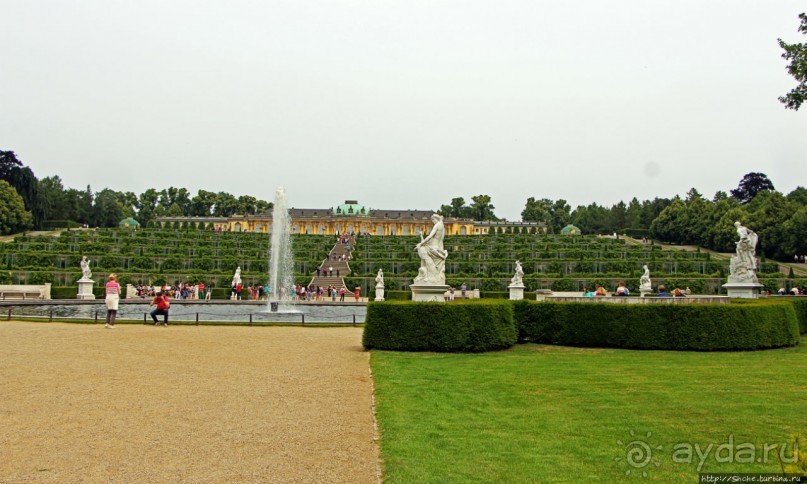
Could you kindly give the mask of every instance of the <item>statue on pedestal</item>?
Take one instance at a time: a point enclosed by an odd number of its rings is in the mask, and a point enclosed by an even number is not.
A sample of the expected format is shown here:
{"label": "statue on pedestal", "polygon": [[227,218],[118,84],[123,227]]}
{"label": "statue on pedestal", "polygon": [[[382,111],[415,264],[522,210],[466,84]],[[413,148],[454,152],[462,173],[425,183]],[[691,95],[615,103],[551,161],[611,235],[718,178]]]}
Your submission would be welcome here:
{"label": "statue on pedestal", "polygon": [[523,277],[524,273],[520,261],[517,260],[515,263],[516,268],[515,269],[515,273],[510,283],[511,286],[523,286]]}
{"label": "statue on pedestal", "polygon": [[383,270],[379,269],[377,275],[375,279],[376,283],[376,287],[384,287],[384,279]]}
{"label": "statue on pedestal", "polygon": [[757,283],[758,281],[755,272],[757,265],[755,254],[755,248],[758,242],[758,235],[737,221],[734,224],[740,238],[736,244],[736,254],[731,257],[730,266],[730,274],[728,279],[729,283]]}
{"label": "statue on pedestal", "polygon": [[644,264],[643,268],[644,272],[640,279],[640,292],[652,292],[652,285],[650,277],[650,272],[648,266]]}
{"label": "statue on pedestal", "polygon": [[375,296],[375,301],[384,301],[385,290],[384,283],[384,277],[382,269],[379,269],[378,273],[375,279],[376,283]]}
{"label": "statue on pedestal", "polygon": [[232,282],[231,286],[235,286],[242,283],[241,276],[241,270],[240,266],[238,266],[235,272]]}
{"label": "statue on pedestal", "polygon": [[444,248],[443,243],[445,235],[445,230],[442,216],[436,213],[432,215],[431,219],[434,224],[428,236],[423,238],[421,233],[421,242],[417,244],[415,248],[421,260],[421,266],[415,279],[413,284],[420,285],[445,285],[445,263],[448,253]]}
{"label": "statue on pedestal", "polygon": [[90,264],[90,260],[88,260],[86,256],[82,256],[82,261],[81,259],[80,265],[82,272],[82,280],[90,280],[92,276],[92,273],[89,266]]}

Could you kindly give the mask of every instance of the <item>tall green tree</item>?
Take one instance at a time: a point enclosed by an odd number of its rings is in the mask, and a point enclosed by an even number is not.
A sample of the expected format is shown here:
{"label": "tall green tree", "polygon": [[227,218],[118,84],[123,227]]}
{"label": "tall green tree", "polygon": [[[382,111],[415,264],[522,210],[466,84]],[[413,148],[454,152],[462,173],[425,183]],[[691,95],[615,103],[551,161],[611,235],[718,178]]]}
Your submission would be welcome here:
{"label": "tall green tree", "polygon": [[11,177],[13,172],[23,166],[22,162],[17,157],[14,151],[8,151],[0,150],[0,180],[4,180],[11,184]]}
{"label": "tall green tree", "polygon": [[159,193],[155,188],[150,188],[139,195],[137,204],[138,212],[137,218],[141,225],[145,226],[156,217],[160,215],[158,212],[159,202]]}
{"label": "tall green tree", "polygon": [[59,176],[46,177],[39,181],[39,190],[42,208],[45,215],[45,220],[74,220],[68,215],[65,203],[64,189],[62,181]]}
{"label": "tall green tree", "polygon": [[498,220],[494,213],[495,207],[491,202],[491,197],[487,195],[479,195],[471,197],[472,201],[470,206],[475,220],[482,221],[493,221]]}
{"label": "tall green tree", "polygon": [[763,191],[772,191],[775,189],[772,183],[764,173],[752,172],[745,175],[744,176],[739,183],[738,188],[731,190],[731,195],[737,199],[743,204],[748,203],[759,193]]}
{"label": "tall green tree", "polygon": [[92,225],[99,227],[115,227],[123,218],[123,209],[119,200],[119,193],[107,188],[95,194],[93,210]]}
{"label": "tall green tree", "polygon": [[217,201],[217,197],[215,193],[200,189],[197,193],[191,200],[190,212],[192,216],[210,216]]}
{"label": "tall green tree", "polygon": [[522,221],[527,222],[546,222],[548,225],[550,221],[550,212],[552,204],[552,201],[546,198],[538,200],[533,197],[529,197],[526,202],[524,210],[522,210],[521,215]]}
{"label": "tall green tree", "polygon": [[6,180],[0,180],[0,234],[5,235],[18,232],[29,229],[32,225],[32,216],[30,212],[25,210],[23,199],[12,186]]}
{"label": "tall green tree", "polygon": [[[807,97],[807,43],[798,43],[790,44],[786,43],[780,38],[778,42],[780,46],[784,51],[782,57],[789,62],[787,69],[788,73],[796,79],[797,83],[796,87],[784,96],[780,97],[779,101],[783,103],[787,109],[798,110]],[[800,23],[798,31],[803,34],[807,35],[807,14],[803,13],[799,15]]]}

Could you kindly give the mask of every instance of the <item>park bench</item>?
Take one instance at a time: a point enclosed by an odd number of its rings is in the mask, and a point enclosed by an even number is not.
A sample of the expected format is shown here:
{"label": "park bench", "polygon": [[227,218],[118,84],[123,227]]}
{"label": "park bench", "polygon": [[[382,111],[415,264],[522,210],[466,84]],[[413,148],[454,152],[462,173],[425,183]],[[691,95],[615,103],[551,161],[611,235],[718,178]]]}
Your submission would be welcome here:
{"label": "park bench", "polygon": [[25,300],[30,299],[34,300],[37,299],[50,299],[50,294],[51,284],[45,284],[43,285],[0,285],[0,300],[17,299]]}

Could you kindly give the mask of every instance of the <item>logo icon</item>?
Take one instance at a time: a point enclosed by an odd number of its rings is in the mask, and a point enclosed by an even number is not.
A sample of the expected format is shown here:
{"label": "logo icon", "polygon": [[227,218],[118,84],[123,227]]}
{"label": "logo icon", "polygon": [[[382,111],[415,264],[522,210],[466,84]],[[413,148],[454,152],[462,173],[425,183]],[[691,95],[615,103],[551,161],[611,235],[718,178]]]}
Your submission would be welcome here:
{"label": "logo icon", "polygon": [[630,432],[631,440],[627,442],[618,439],[616,443],[625,449],[625,453],[624,457],[616,457],[614,462],[620,462],[625,461],[629,467],[625,472],[626,476],[631,475],[634,470],[638,471],[641,470],[642,477],[647,477],[647,466],[651,464],[657,468],[662,464],[657,460],[653,459],[653,450],[663,450],[662,445],[654,446],[647,441],[652,437],[652,433],[648,431],[643,438],[641,437],[637,438],[635,431],[631,428]]}

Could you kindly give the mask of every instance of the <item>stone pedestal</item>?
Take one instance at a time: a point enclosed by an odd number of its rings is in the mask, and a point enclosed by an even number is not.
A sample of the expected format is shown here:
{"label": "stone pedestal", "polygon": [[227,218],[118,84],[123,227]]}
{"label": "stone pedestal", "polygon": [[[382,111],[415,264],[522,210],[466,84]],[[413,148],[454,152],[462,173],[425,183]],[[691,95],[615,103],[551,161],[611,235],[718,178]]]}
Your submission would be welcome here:
{"label": "stone pedestal", "polygon": [[523,285],[509,285],[508,288],[509,290],[510,300],[523,300],[524,296],[524,292],[525,286]]}
{"label": "stone pedestal", "polygon": [[645,297],[647,294],[651,294],[652,293],[652,289],[651,287],[643,286],[644,287],[640,287],[640,297]]}
{"label": "stone pedestal", "polygon": [[412,293],[412,300],[420,302],[445,302],[445,293],[448,289],[449,285],[418,285],[414,284],[410,286]]}
{"label": "stone pedestal", "polygon": [[726,289],[729,297],[732,298],[741,298],[754,299],[759,297],[760,289],[764,287],[762,284],[750,282],[740,283],[734,282],[730,282],[721,286]]}
{"label": "stone pedestal", "polygon": [[78,290],[77,299],[84,300],[92,300],[96,298],[93,292],[93,288],[95,281],[88,279],[83,278],[77,281],[78,285]]}
{"label": "stone pedestal", "polygon": [[375,289],[375,301],[379,302],[384,301],[385,288],[384,285],[377,285]]}

